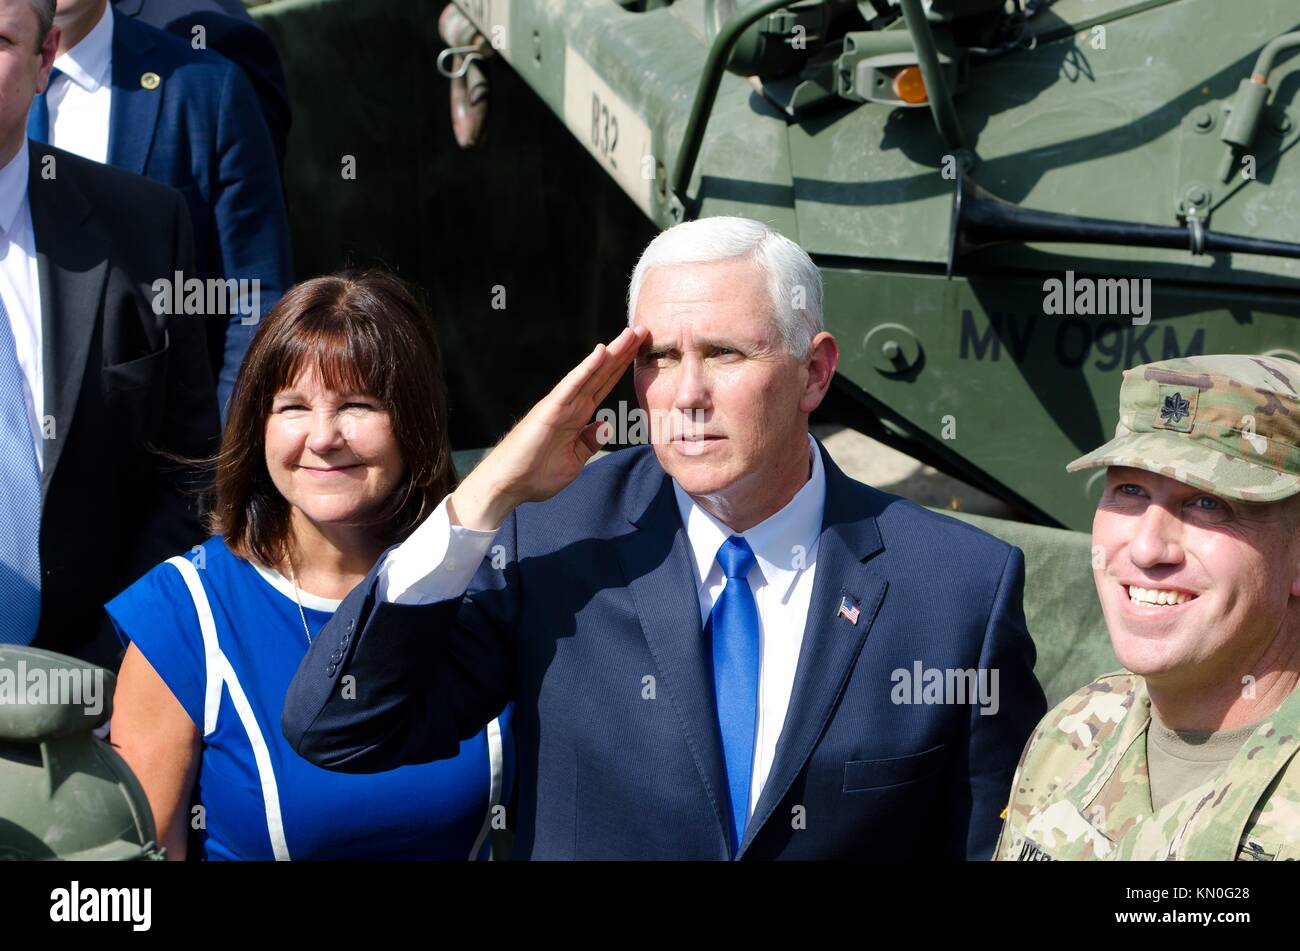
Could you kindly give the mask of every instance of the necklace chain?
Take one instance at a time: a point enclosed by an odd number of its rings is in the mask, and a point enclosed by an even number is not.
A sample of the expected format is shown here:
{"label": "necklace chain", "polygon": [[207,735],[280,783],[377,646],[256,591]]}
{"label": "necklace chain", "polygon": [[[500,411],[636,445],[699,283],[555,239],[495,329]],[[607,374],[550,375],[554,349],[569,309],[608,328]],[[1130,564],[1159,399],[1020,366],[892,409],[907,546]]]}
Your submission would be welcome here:
{"label": "necklace chain", "polygon": [[295,599],[297,603],[300,616],[307,639],[309,647],[312,645],[312,637],[308,626],[300,597],[299,588],[296,580],[296,576],[291,557],[287,557],[291,580],[294,586]]}

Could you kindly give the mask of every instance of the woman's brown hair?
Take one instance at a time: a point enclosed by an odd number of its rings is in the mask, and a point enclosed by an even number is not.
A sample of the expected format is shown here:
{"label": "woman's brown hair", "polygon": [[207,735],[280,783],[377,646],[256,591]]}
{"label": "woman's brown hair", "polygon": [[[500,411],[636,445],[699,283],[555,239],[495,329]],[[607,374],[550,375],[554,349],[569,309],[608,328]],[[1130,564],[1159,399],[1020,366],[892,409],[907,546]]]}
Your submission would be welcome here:
{"label": "woman's brown hair", "polygon": [[323,386],[337,392],[364,393],[380,401],[388,413],[406,471],[402,481],[375,517],[376,537],[387,546],[402,540],[456,487],[447,422],[447,399],[438,346],[427,313],[402,280],[381,270],[349,271],[304,281],[288,290],[263,321],[244,358],[230,401],[228,416],[216,462],[214,509],[208,518],[208,530],[223,537],[228,547],[240,556],[275,567],[288,553],[291,528],[290,505],[273,484],[265,463],[265,427],[275,394],[291,384],[304,369],[315,369]]}

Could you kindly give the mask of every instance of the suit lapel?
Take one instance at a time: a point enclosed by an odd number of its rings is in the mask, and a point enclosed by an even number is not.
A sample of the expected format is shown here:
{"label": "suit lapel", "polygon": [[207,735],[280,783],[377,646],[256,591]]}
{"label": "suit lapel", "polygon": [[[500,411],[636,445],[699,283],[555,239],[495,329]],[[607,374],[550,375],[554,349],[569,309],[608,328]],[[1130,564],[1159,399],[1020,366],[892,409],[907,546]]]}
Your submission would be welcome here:
{"label": "suit lapel", "polygon": [[[46,438],[41,491],[45,498],[71,426],[85,374],[89,350],[100,317],[110,249],[109,237],[93,215],[93,209],[61,155],[42,143],[30,143],[29,205],[32,218],[41,299],[42,351],[44,374],[44,413],[54,421],[53,438]],[[46,156],[55,158],[56,179],[45,179],[42,175]]]}
{"label": "suit lapel", "polygon": [[638,501],[627,515],[638,530],[617,538],[614,543],[649,647],[659,672],[659,689],[666,692],[678,716],[700,776],[715,810],[718,844],[722,854],[728,854],[727,833],[723,818],[725,773],[712,684],[712,662],[705,647],[700,618],[697,581],[688,542],[669,478],[648,453],[647,462],[638,469],[642,489],[629,495]]}
{"label": "suit lapel", "polygon": [[[822,530],[818,545],[813,590],[787,716],[777,744],[773,764],[745,830],[738,857],[742,857],[804,767],[834,710],[883,600],[887,583],[868,569],[865,560],[883,547],[873,513],[872,499],[862,497],[869,489],[843,475],[818,441],[826,476],[826,496]],[[858,606],[857,622],[837,616],[838,606],[845,595]]]}
{"label": "suit lapel", "polygon": [[149,55],[156,44],[148,29],[113,8],[114,28],[112,43],[110,129],[108,148],[108,164],[144,175],[153,140],[164,92],[161,84],[147,89],[141,78],[148,72],[166,82],[161,66],[151,61],[156,58]]}

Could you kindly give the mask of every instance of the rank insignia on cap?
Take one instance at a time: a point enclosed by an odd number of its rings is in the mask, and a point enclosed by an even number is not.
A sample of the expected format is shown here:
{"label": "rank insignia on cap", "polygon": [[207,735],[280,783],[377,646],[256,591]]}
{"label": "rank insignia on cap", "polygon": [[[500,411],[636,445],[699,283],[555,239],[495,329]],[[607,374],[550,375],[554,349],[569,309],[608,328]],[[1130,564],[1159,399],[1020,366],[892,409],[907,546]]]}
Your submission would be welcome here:
{"label": "rank insignia on cap", "polygon": [[1165,397],[1161,412],[1161,416],[1175,424],[1181,421],[1184,416],[1188,415],[1189,404],[1178,392]]}
{"label": "rank insignia on cap", "polygon": [[1195,418],[1200,391],[1194,386],[1161,385],[1159,389],[1158,401],[1153,422],[1155,427],[1180,432],[1190,432]]}
{"label": "rank insignia on cap", "polygon": [[851,624],[856,625],[860,613],[860,609],[857,605],[856,599],[852,599],[848,595],[841,598],[835,617],[847,619]]}
{"label": "rank insignia on cap", "polygon": [[151,71],[143,73],[140,79],[140,86],[147,90],[153,90],[159,87],[161,83],[161,77],[156,73]]}

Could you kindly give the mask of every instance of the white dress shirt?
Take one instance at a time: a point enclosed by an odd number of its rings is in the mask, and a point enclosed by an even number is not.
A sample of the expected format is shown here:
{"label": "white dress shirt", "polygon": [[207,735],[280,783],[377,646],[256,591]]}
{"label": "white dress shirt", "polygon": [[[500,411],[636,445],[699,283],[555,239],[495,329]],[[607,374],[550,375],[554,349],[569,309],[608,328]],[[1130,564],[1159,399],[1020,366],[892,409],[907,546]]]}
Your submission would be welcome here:
{"label": "white dress shirt", "polygon": [[46,95],[50,120],[49,144],[94,161],[107,163],[112,95],[111,73],[114,20],[110,2],[100,19],[88,34],[70,50],[56,58],[53,65],[63,73],[51,83]]}
{"label": "white dress shirt", "polygon": [[38,465],[43,469],[44,443],[41,424],[44,408],[41,301],[34,234],[28,198],[29,155],[25,139],[15,157],[0,170],[0,293],[14,340],[18,362],[24,377],[27,405]]}
{"label": "white dress shirt", "polygon": [[[748,575],[760,618],[760,668],[755,747],[752,770],[749,810],[751,815],[771,768],[788,709],[810,605],[826,492],[824,465],[809,434],[810,478],[781,510],[742,534],[754,552],[756,564]],[[377,595],[385,601],[404,604],[426,604],[462,597],[497,533],[451,525],[445,500],[405,541],[386,552],[377,579]],[[715,602],[725,587],[725,578],[716,558],[720,546],[733,532],[702,509],[674,480],[673,487],[692,553],[701,618],[701,634]]]}
{"label": "white dress shirt", "polygon": [[[760,624],[760,667],[756,730],[749,809],[751,815],[771,768],[777,744],[787,714],[810,605],[825,499],[825,472],[818,450],[809,434],[810,478],[781,510],[741,534],[756,557],[748,578],[757,606]],[[716,556],[723,543],[734,533],[699,506],[674,480],[673,485],[679,511],[694,556],[702,629],[727,582]]]}

